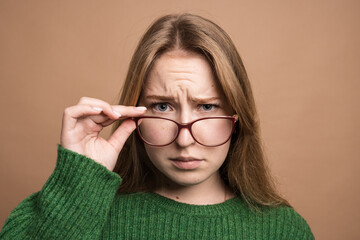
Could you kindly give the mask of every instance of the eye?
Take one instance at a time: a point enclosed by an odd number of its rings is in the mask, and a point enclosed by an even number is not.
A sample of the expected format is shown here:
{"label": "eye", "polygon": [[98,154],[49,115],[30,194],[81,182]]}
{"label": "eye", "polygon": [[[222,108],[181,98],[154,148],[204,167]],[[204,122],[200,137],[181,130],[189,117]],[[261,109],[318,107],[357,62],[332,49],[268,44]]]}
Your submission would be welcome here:
{"label": "eye", "polygon": [[214,110],[217,106],[218,107],[217,105],[213,104],[202,104],[199,106],[201,110],[208,111]]}
{"label": "eye", "polygon": [[164,112],[170,110],[170,108],[168,104],[166,103],[155,103],[150,106],[155,110],[160,112]]}

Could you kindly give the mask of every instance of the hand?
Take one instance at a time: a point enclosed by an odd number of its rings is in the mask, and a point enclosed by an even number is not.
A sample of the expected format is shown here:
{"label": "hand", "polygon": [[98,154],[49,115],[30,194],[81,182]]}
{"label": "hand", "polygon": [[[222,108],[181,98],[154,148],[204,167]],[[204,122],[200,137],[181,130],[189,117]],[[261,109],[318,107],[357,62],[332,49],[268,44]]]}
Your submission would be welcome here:
{"label": "hand", "polygon": [[65,148],[83,155],[96,161],[104,166],[111,171],[114,169],[118,156],[125,142],[136,127],[135,122],[130,119],[125,119],[122,123],[108,139],[105,139],[99,136],[99,134],[103,128],[122,118],[139,116],[145,113],[146,109],[145,107],[135,107],[116,105],[111,105],[101,100],[86,97],[82,97],[77,105],[66,108],[63,115],[60,145]]}

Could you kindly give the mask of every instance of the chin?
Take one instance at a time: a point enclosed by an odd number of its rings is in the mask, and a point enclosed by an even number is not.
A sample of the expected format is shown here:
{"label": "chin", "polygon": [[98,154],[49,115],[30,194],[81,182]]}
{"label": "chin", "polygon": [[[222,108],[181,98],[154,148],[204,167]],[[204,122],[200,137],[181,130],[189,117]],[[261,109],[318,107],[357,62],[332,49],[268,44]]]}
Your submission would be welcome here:
{"label": "chin", "polygon": [[[166,180],[164,181],[169,181],[170,185],[172,183],[179,186],[184,187],[188,187],[197,185],[203,183],[208,178],[204,177],[198,176],[200,174],[192,173],[177,173],[179,174],[168,176],[166,176]],[[181,176],[176,176],[176,175],[180,175]]]}

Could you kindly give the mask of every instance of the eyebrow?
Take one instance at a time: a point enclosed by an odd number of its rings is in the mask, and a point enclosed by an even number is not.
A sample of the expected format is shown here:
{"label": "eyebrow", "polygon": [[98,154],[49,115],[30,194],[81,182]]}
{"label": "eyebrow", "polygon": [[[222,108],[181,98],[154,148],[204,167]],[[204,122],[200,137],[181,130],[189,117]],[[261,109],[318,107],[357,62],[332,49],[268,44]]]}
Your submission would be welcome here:
{"label": "eyebrow", "polygon": [[[149,95],[145,97],[148,99],[153,99],[163,101],[173,101],[174,99],[175,98],[171,96],[155,95]],[[201,103],[205,102],[205,103],[210,101],[217,100],[221,100],[221,98],[219,97],[200,98],[195,97],[191,97],[190,99],[192,102],[196,102]]]}

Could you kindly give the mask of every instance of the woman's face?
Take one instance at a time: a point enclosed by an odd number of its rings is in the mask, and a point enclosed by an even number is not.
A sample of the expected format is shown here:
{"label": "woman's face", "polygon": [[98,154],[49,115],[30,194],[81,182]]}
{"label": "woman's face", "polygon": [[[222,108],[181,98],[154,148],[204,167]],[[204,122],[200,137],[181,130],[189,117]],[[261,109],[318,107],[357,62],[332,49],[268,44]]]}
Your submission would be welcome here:
{"label": "woman's face", "polygon": [[[158,116],[172,119],[180,123],[187,123],[200,118],[218,116],[230,116],[234,113],[226,100],[214,77],[210,66],[203,56],[181,50],[174,50],[163,54],[156,60],[152,69],[149,74],[140,99],[139,104],[147,107],[146,115],[153,116]],[[169,183],[174,183],[181,186],[190,186],[204,183],[216,179],[220,179],[218,170],[223,163],[227,155],[230,145],[230,141],[218,147],[206,147],[199,144],[192,137],[188,129],[181,129],[177,138],[172,144],[164,147],[155,147],[145,144],[146,151],[150,159],[157,169],[165,175]],[[211,131],[214,129],[207,129]]]}

